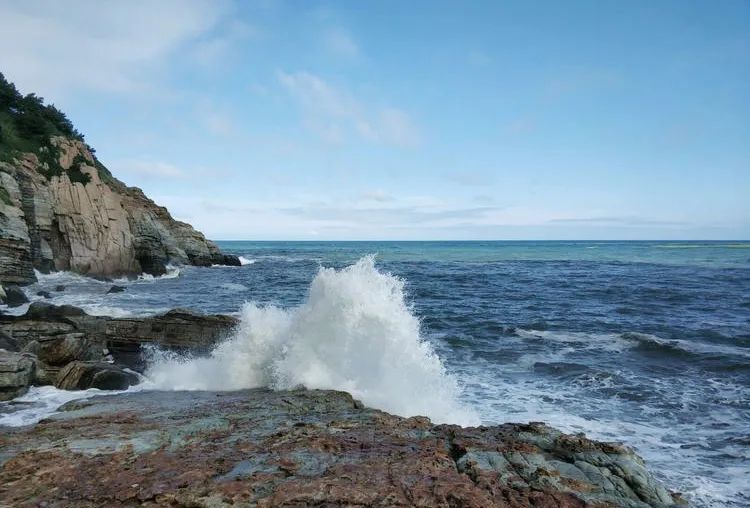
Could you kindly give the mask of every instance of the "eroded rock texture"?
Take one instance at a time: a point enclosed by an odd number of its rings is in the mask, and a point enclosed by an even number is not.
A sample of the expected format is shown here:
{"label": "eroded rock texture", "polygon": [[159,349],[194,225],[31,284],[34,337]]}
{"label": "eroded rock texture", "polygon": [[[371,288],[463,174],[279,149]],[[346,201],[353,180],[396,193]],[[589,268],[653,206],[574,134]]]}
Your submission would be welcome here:
{"label": "eroded rock texture", "polygon": [[34,377],[36,366],[36,359],[31,355],[7,351],[0,348],[0,401],[8,400],[26,393],[29,385],[32,381]]}
{"label": "eroded rock texture", "polygon": [[236,392],[143,392],[95,398],[68,404],[65,411],[31,428],[0,433],[0,505],[25,506],[191,506],[195,507],[350,506],[495,507],[662,507],[681,502],[678,496],[669,493],[646,471],[641,460],[628,449],[619,445],[594,442],[579,436],[566,436],[542,424],[518,425],[463,429],[455,426],[433,425],[426,417],[402,418],[365,408],[344,392],[316,391],[273,392],[259,389]]}
{"label": "eroded rock texture", "polygon": [[[42,302],[33,302],[24,316],[0,315],[0,347],[21,351],[35,362],[31,377],[14,377],[12,382],[4,383],[4,377],[0,375],[0,390],[15,393],[21,389],[15,380],[26,379],[23,390],[28,385],[53,385],[67,389],[78,389],[114,385],[133,384],[134,380],[125,374],[107,370],[102,362],[113,361],[116,367],[142,371],[145,367],[144,347],[151,346],[180,353],[206,354],[221,340],[228,336],[237,324],[236,318],[220,315],[205,315],[178,308],[158,316],[139,318],[114,318],[102,316],[90,316],[80,309],[72,306],[56,306]],[[64,370],[74,363],[78,366],[72,370]]]}
{"label": "eroded rock texture", "polygon": [[[165,273],[167,263],[200,265],[223,264],[240,265],[236,257],[223,255],[216,245],[186,223],[175,221],[166,209],[155,204],[139,188],[128,187],[102,170],[84,142],[56,136],[50,141],[58,154],[62,174],[50,176],[43,162],[33,153],[20,154],[13,163],[0,162],[0,186],[3,190],[0,202],[0,283],[26,284],[35,281],[34,271],[70,270],[87,275],[105,277],[137,274],[144,272],[156,275]],[[69,169],[88,178],[89,182],[71,181]]]}

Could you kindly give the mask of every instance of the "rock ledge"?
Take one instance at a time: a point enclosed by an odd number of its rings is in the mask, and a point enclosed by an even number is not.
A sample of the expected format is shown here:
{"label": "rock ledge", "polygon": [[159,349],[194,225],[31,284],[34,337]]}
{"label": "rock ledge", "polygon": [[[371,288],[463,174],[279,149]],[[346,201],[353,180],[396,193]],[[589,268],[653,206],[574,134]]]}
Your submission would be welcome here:
{"label": "rock ledge", "polygon": [[343,392],[307,390],[276,392],[260,389],[234,392],[145,392],[99,397],[67,404],[63,412],[33,427],[0,432],[0,506],[142,506],[245,507],[296,506],[551,507],[664,507],[684,504],[678,495],[666,491],[645,468],[642,460],[624,446],[565,435],[543,424],[507,424],[491,427],[467,428],[433,424],[424,417],[403,418],[366,408]]}

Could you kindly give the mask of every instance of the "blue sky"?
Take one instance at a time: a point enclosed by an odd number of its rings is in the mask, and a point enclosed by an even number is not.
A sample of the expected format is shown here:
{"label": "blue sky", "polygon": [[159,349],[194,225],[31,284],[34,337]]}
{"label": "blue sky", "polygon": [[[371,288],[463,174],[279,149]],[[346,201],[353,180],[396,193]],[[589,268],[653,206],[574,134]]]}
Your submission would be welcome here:
{"label": "blue sky", "polygon": [[435,2],[419,1],[337,2],[230,1],[24,2],[0,0],[0,70],[24,92],[34,91],[63,108],[114,174],[216,239],[750,239],[750,1]]}

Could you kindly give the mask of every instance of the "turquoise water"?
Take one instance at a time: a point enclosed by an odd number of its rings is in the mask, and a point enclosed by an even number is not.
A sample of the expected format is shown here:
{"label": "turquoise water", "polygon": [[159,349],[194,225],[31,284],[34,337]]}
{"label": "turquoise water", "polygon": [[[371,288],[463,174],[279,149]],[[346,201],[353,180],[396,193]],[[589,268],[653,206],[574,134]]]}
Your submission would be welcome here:
{"label": "turquoise water", "polygon": [[307,255],[331,261],[350,262],[359,256],[375,252],[382,261],[409,261],[432,260],[474,263],[504,261],[582,261],[700,265],[719,267],[750,265],[750,242],[740,241],[712,241],[708,242],[690,241],[651,241],[645,242],[623,241],[488,241],[455,242],[443,241],[388,242],[382,241],[347,242],[277,242],[221,241],[217,242],[222,249],[233,252],[251,251],[258,254],[283,255],[288,252],[296,257]]}

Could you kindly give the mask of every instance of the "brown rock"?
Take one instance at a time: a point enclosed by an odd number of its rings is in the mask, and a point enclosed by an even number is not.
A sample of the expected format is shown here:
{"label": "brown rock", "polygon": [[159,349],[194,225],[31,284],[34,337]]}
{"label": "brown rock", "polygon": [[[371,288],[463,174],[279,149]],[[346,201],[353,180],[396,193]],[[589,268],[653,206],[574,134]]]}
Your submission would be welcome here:
{"label": "brown rock", "polygon": [[26,392],[33,378],[35,369],[35,358],[31,355],[0,350],[0,400],[8,400],[21,395]]}
{"label": "brown rock", "polygon": [[59,372],[55,386],[60,389],[69,390],[83,390],[91,388],[96,388],[104,390],[122,390],[139,383],[138,376],[111,364],[100,362],[87,362],[75,361],[68,364]]}
{"label": "brown rock", "polygon": [[[229,260],[239,262],[236,257],[223,255],[215,244],[187,224],[174,220],[166,209],[157,205],[145,196],[140,189],[129,187],[109,175],[96,160],[84,142],[63,137],[53,137],[51,143],[59,153],[59,163],[63,171],[61,175],[47,178],[42,164],[35,153],[20,154],[13,163],[0,162],[0,184],[7,192],[7,199],[0,199],[0,282],[26,284],[36,280],[33,271],[70,270],[91,276],[106,277],[137,274],[145,272],[157,275],[165,273],[167,263],[201,265],[222,264]],[[77,171],[89,178],[88,184],[71,180],[67,171],[74,166]]]}
{"label": "brown rock", "polygon": [[513,425],[461,429],[455,426],[436,426],[423,418],[401,418],[375,410],[358,408],[351,396],[343,392],[307,391],[275,392],[261,389],[236,392],[143,392],[93,398],[63,406],[64,411],[33,428],[16,431],[0,437],[7,458],[0,468],[0,504],[34,506],[47,503],[51,506],[256,506],[261,507],[346,506],[471,507],[638,508],[675,506],[680,497],[667,492],[642,466],[642,461],[629,450],[591,441],[575,444],[547,426]]}
{"label": "brown rock", "polygon": [[63,366],[73,360],[102,361],[106,354],[111,354],[117,364],[139,371],[145,368],[143,346],[150,345],[177,352],[207,353],[237,325],[236,318],[220,315],[205,315],[182,309],[176,309],[162,315],[144,318],[114,318],[102,316],[90,316],[80,309],[72,306],[57,306],[44,302],[33,302],[24,316],[0,316],[0,331],[13,337],[19,348],[35,353],[45,365],[45,371],[55,372],[54,366]]}

